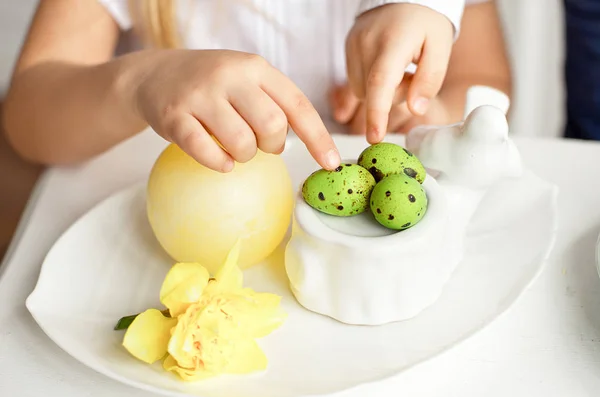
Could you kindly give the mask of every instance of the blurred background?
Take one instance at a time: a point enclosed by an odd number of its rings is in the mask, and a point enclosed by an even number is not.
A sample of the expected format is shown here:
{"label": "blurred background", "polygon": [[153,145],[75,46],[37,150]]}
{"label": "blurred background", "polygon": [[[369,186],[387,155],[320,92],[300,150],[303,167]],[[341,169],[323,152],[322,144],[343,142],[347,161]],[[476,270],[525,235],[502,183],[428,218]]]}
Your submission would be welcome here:
{"label": "blurred background", "polygon": [[[562,0],[497,0],[503,19],[506,38],[512,62],[515,86],[513,105],[510,117],[511,128],[514,135],[546,138],[562,136],[564,117],[563,60],[564,39],[563,34],[564,24],[563,19]],[[40,167],[27,164],[11,152],[4,138],[4,134],[0,132],[0,259],[2,258],[32,189],[41,172]],[[35,7],[39,0],[0,0],[0,110],[3,96],[8,87],[11,71]]]}

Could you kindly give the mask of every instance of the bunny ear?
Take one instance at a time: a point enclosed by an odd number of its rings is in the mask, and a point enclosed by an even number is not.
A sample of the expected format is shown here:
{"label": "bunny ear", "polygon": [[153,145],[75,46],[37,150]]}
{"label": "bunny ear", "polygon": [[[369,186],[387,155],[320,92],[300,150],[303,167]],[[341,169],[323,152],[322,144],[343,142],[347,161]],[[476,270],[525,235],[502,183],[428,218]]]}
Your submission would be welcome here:
{"label": "bunny ear", "polygon": [[463,128],[463,134],[471,137],[480,141],[493,141],[501,139],[506,139],[508,136],[508,125],[506,116],[510,103],[508,96],[496,89],[485,86],[473,86],[467,91],[467,95],[465,109],[465,120]]}
{"label": "bunny ear", "polygon": [[470,138],[480,142],[493,142],[506,140],[508,138],[509,126],[505,115],[502,110],[494,106],[484,105],[473,110],[466,119],[462,128],[464,138]]}
{"label": "bunny ear", "polygon": [[486,86],[472,86],[467,90],[464,119],[468,118],[472,111],[481,106],[490,105],[497,108],[505,115],[507,114],[510,104],[510,100],[508,96],[499,90]]}

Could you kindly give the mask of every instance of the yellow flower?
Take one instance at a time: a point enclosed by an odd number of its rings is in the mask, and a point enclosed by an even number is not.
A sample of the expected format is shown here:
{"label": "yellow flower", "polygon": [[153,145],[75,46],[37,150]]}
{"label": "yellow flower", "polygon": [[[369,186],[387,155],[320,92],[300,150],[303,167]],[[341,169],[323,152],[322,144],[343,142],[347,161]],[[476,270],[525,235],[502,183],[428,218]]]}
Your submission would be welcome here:
{"label": "yellow flower", "polygon": [[[197,264],[177,264],[169,272],[161,289],[161,301],[168,309],[175,323],[166,324],[164,316],[157,311],[147,311],[134,320],[125,337],[129,342],[126,347],[133,355],[147,362],[153,362],[167,354],[162,367],[178,375],[184,380],[193,381],[223,374],[240,374],[263,370],[267,367],[267,359],[255,340],[269,334],[283,323],[286,314],[280,309],[280,297],[269,293],[257,293],[248,288],[243,288],[243,275],[237,264],[240,250],[239,241],[230,252],[224,264],[213,278],[209,278],[206,269]],[[165,329],[168,329],[169,335],[165,339]],[[153,354],[142,354],[149,350]]]}

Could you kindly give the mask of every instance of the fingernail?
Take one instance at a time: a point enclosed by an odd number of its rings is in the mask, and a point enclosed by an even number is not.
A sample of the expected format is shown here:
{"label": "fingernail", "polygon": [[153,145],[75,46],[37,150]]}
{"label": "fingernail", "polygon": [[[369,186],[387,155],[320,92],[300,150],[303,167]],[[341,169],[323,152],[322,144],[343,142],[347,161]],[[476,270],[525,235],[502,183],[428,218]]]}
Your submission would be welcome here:
{"label": "fingernail", "polygon": [[232,160],[228,160],[224,163],[223,168],[223,172],[227,173],[232,171],[234,168],[234,163]]}
{"label": "fingernail", "polygon": [[351,115],[349,113],[347,109],[340,109],[335,113],[334,118],[335,118],[337,122],[344,124],[348,122],[350,118]]}
{"label": "fingernail", "polygon": [[285,143],[275,152],[273,153],[278,155],[283,153],[285,149]]}
{"label": "fingernail", "polygon": [[379,129],[374,126],[369,128],[367,135],[367,139],[368,143],[373,144],[379,143],[379,138],[380,134],[379,133]]}
{"label": "fingernail", "polygon": [[340,165],[341,161],[341,160],[340,156],[337,150],[333,149],[332,149],[327,152],[327,153],[325,157],[325,161],[328,169],[332,170],[336,168]]}
{"label": "fingernail", "polygon": [[420,115],[424,115],[427,111],[429,104],[429,100],[426,98],[422,97],[418,97],[414,102],[413,107],[416,112]]}

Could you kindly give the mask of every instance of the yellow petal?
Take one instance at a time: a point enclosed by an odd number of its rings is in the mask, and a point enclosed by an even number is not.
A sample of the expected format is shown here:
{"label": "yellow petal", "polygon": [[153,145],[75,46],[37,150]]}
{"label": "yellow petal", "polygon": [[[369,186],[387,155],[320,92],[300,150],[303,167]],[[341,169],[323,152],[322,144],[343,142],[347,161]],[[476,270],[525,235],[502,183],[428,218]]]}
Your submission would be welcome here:
{"label": "yellow petal", "polygon": [[202,314],[202,308],[196,304],[192,304],[188,309],[185,314],[179,317],[177,325],[174,328],[167,348],[170,355],[181,365],[188,367],[193,367],[192,360],[194,345],[194,336],[196,332],[201,332],[196,327]]}
{"label": "yellow petal", "polygon": [[243,275],[238,266],[238,262],[240,253],[241,241],[237,240],[233,247],[228,254],[224,263],[215,276],[218,291],[214,291],[214,293],[225,291],[231,291],[241,289],[243,285]]}
{"label": "yellow petal", "polygon": [[178,366],[176,361],[171,355],[167,355],[164,361],[163,362],[163,368],[168,371],[170,371],[174,370],[174,368]]}
{"label": "yellow petal", "polygon": [[133,356],[146,363],[151,364],[164,357],[167,352],[167,348],[171,334],[171,330],[177,323],[176,319],[164,317],[160,311],[155,309],[150,309],[137,316],[129,327],[124,336],[123,345]]}
{"label": "yellow petal", "polygon": [[213,377],[217,375],[204,370],[193,370],[179,367],[176,361],[172,356],[168,355],[163,363],[163,368],[168,371],[174,373],[179,376],[182,380],[187,381],[196,381]]}
{"label": "yellow petal", "polygon": [[256,307],[253,313],[251,313],[251,320],[248,324],[248,332],[255,338],[261,338],[271,333],[282,325],[287,317],[287,315],[280,306],[281,297],[270,293],[255,293],[253,297]]}
{"label": "yellow petal", "polygon": [[203,344],[202,359],[204,369],[210,372],[220,374],[227,372],[226,370],[236,351],[237,345],[237,339],[229,339],[217,337],[212,339],[204,338],[207,342]]}
{"label": "yellow petal", "polygon": [[161,297],[161,301],[169,310],[171,317],[177,317],[185,312],[190,305],[196,302],[200,299],[205,288],[203,286],[205,281],[203,277],[197,275],[193,275],[187,280],[181,283],[167,294]]}
{"label": "yellow petal", "polygon": [[160,297],[161,302],[168,308],[172,317],[176,317],[184,312],[190,304],[199,300],[207,284],[210,277],[208,271],[201,265],[197,263],[178,263],[171,268],[166,277],[161,288]]}
{"label": "yellow petal", "polygon": [[251,339],[242,340],[236,341],[236,350],[235,354],[227,367],[226,372],[230,374],[245,374],[257,371],[266,370],[268,362],[266,356],[255,341]]}
{"label": "yellow petal", "polygon": [[173,265],[167,274],[161,288],[160,295],[162,296],[167,293],[183,281],[187,280],[191,276],[195,275],[195,274],[203,276],[208,281],[209,276],[208,272],[205,267],[204,267],[198,263],[178,263]]}
{"label": "yellow petal", "polygon": [[249,289],[244,289],[239,292],[235,298],[231,298],[223,305],[222,311],[233,317],[235,324],[248,336],[254,338],[260,338],[269,334],[282,325],[287,316],[280,306],[281,297],[268,293],[257,293]]}
{"label": "yellow petal", "polygon": [[216,374],[202,370],[198,371],[193,371],[178,367],[177,367],[171,372],[173,372],[180,376],[182,380],[189,382],[193,382],[203,380],[209,378],[214,377],[218,374]]}

